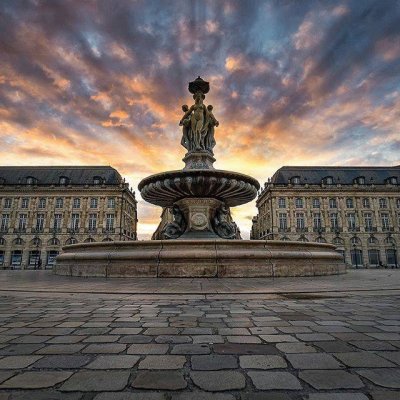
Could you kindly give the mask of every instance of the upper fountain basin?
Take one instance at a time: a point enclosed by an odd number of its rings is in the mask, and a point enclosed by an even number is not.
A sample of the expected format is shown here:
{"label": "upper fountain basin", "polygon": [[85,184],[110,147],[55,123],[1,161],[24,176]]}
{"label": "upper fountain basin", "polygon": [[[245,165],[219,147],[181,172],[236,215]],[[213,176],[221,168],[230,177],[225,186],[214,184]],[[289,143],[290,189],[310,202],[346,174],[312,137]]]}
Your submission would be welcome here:
{"label": "upper fountain basin", "polygon": [[236,206],[247,203],[254,199],[260,186],[257,180],[247,175],[235,172],[211,169],[207,170],[203,169],[194,169],[190,170],[182,170],[170,171],[152,175],[144,179],[139,183],[138,187],[144,200],[153,204],[164,207],[170,207],[177,201],[184,198],[196,197],[199,198],[215,198],[224,202],[229,207]]}

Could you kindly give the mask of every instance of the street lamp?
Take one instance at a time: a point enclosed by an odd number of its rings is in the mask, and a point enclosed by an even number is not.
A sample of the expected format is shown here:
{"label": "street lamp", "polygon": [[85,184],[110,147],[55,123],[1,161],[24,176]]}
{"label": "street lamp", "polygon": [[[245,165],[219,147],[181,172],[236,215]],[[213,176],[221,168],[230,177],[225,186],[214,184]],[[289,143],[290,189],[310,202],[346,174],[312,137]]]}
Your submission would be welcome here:
{"label": "street lamp", "polygon": [[394,241],[392,241],[392,244],[391,242],[393,249],[395,264],[395,268],[398,268],[397,259],[397,252],[396,245]]}
{"label": "street lamp", "polygon": [[357,248],[356,243],[353,243],[354,254],[356,266],[356,269],[358,269],[358,259]]}
{"label": "street lamp", "polygon": [[35,270],[38,269],[38,268],[40,264],[40,255],[39,250],[40,240],[38,236],[35,237],[36,253],[35,266]]}

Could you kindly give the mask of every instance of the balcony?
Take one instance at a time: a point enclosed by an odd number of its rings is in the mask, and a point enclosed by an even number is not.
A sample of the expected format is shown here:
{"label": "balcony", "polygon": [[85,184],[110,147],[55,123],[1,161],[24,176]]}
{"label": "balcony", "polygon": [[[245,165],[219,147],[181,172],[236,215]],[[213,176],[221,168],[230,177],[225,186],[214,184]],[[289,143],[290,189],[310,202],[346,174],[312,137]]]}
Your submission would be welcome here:
{"label": "balcony", "polygon": [[296,232],[299,233],[303,233],[308,232],[308,228],[304,227],[302,228],[296,228]]}
{"label": "balcony", "polygon": [[42,228],[32,228],[31,231],[31,233],[43,233],[44,231],[44,229]]}
{"label": "balcony", "polygon": [[0,229],[0,233],[8,233],[9,228],[7,227],[1,227]]}
{"label": "balcony", "polygon": [[72,228],[67,228],[67,233],[74,234],[80,233],[79,232],[79,228],[76,229]]}
{"label": "balcony", "polygon": [[368,226],[366,227],[365,228],[365,232],[377,232],[377,227]]}
{"label": "balcony", "polygon": [[54,234],[61,233],[61,228],[51,228],[50,227],[49,232]]}
{"label": "balcony", "polygon": [[26,233],[27,230],[26,227],[24,228],[14,228],[14,233]]}
{"label": "balcony", "polygon": [[385,232],[394,232],[394,228],[392,227],[382,227],[382,231]]}
{"label": "balcony", "polygon": [[326,228],[324,227],[313,227],[313,232],[321,233],[326,232]]}
{"label": "balcony", "polygon": [[330,227],[330,232],[338,234],[342,232],[343,232],[343,228],[338,226],[336,227]]}
{"label": "balcony", "polygon": [[106,233],[104,234],[111,233],[115,233],[115,228],[103,228],[102,231],[102,233]]}
{"label": "balcony", "polygon": [[84,232],[87,233],[97,233],[97,228],[85,228]]}
{"label": "balcony", "polygon": [[348,232],[360,232],[360,227],[348,227]]}

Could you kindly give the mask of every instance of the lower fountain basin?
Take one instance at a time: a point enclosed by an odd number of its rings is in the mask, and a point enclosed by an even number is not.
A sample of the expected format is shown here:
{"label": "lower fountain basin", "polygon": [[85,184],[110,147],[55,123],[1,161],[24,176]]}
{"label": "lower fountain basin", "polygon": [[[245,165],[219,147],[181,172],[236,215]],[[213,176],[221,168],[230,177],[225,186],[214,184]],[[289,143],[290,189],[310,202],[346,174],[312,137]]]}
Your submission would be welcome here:
{"label": "lower fountain basin", "polygon": [[346,269],[341,254],[335,251],[335,246],[329,244],[280,241],[240,240],[178,240],[129,241],[119,242],[86,243],[70,245],[63,248],[63,253],[57,257],[54,272],[59,275],[90,277],[186,277],[190,278],[199,277],[284,277],[330,275],[345,273]]}
{"label": "lower fountain basin", "polygon": [[260,186],[257,180],[244,174],[229,171],[210,169],[193,169],[189,170],[179,170],[166,172],[153,175],[147,177],[140,182],[138,187],[144,200],[152,204],[164,207],[170,207],[177,201],[184,198],[214,198],[224,202],[229,207],[237,206],[248,202],[254,199]]}

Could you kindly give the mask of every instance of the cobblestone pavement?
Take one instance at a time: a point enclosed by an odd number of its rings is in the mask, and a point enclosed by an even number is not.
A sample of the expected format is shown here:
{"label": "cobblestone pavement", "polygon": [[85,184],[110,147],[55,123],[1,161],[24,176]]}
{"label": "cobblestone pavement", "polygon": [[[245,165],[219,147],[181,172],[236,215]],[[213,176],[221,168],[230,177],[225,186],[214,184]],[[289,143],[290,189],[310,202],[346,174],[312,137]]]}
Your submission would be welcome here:
{"label": "cobblestone pavement", "polygon": [[[91,293],[90,281],[81,280],[87,284],[86,293],[63,293],[1,292],[0,311],[0,400],[55,400],[59,399],[74,400],[270,400],[398,400],[400,396],[400,296],[389,290],[378,292],[338,292],[334,295],[317,293],[281,295],[236,296],[232,293],[224,298],[209,298],[205,296],[171,295],[167,298],[155,295],[132,296],[119,293],[109,294]],[[391,280],[396,281],[400,274],[395,271]],[[359,282],[367,275],[359,273]]]}

